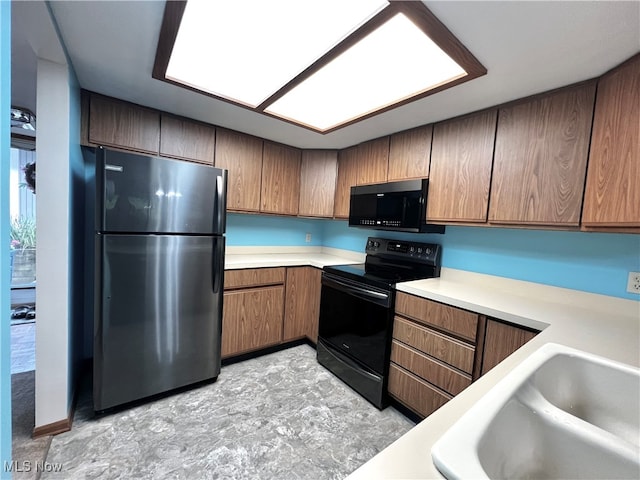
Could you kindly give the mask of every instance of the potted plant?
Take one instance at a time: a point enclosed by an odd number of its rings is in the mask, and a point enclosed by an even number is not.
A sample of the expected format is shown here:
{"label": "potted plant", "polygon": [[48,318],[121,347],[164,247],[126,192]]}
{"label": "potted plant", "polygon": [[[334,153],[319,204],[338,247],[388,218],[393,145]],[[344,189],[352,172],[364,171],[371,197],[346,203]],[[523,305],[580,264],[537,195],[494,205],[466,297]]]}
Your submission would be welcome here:
{"label": "potted plant", "polygon": [[30,284],[35,282],[36,234],[36,228],[35,219],[28,217],[20,216],[11,219],[10,226],[11,269],[12,285],[17,285]]}

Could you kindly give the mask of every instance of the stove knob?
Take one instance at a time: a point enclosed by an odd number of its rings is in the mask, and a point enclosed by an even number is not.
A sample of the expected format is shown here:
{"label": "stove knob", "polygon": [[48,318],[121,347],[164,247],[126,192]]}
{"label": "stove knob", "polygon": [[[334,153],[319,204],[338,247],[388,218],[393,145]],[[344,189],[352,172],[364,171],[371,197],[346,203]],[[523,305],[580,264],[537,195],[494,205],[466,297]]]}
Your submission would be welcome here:
{"label": "stove knob", "polygon": [[373,246],[373,241],[369,240],[368,240],[367,244],[367,248],[369,248]]}
{"label": "stove knob", "polygon": [[374,247],[376,248],[380,246],[380,243],[377,241],[374,242]]}
{"label": "stove knob", "polygon": [[410,253],[414,253],[415,251],[415,247],[411,246],[409,249],[409,251]]}
{"label": "stove knob", "polygon": [[430,248],[426,248],[425,250],[425,254],[428,255],[430,255],[432,251],[431,250]]}
{"label": "stove knob", "polygon": [[422,247],[418,247],[417,250],[417,252],[420,256],[422,253]]}

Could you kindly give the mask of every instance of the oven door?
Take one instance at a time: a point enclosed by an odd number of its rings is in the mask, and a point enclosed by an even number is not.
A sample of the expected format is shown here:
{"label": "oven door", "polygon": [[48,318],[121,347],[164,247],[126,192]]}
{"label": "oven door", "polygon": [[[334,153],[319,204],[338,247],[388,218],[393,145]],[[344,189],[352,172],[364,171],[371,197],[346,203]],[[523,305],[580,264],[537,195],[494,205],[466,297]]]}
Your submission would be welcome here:
{"label": "oven door", "polygon": [[384,376],[388,368],[391,327],[393,319],[393,301],[392,290],[384,290],[348,280],[325,272],[322,277],[321,304],[320,308],[319,337],[327,344],[347,356],[363,364],[378,374]]}

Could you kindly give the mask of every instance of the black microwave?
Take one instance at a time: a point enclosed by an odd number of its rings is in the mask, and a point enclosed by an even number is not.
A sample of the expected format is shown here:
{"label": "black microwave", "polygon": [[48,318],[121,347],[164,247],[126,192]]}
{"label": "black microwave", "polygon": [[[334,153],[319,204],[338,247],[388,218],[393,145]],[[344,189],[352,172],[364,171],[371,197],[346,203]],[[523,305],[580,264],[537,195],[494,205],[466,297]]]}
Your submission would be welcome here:
{"label": "black microwave", "polygon": [[426,205],[428,186],[428,179],[410,180],[351,187],[350,198],[349,226],[383,230],[389,230],[411,232],[421,232],[444,233],[444,226],[426,225]]}

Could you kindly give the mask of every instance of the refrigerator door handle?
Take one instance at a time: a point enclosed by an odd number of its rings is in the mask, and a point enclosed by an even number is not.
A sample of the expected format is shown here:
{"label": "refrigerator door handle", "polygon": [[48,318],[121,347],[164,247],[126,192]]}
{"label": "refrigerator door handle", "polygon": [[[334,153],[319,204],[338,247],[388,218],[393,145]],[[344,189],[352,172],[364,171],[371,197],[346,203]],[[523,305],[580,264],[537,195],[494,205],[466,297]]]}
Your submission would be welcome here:
{"label": "refrigerator door handle", "polygon": [[215,243],[212,261],[212,275],[213,293],[217,294],[224,291],[224,275],[225,241],[224,237],[217,237],[213,239]]}
{"label": "refrigerator door handle", "polygon": [[215,210],[216,214],[214,232],[221,235],[226,231],[226,219],[227,197],[226,190],[227,192],[227,170],[221,169],[220,175],[216,176],[216,201]]}

